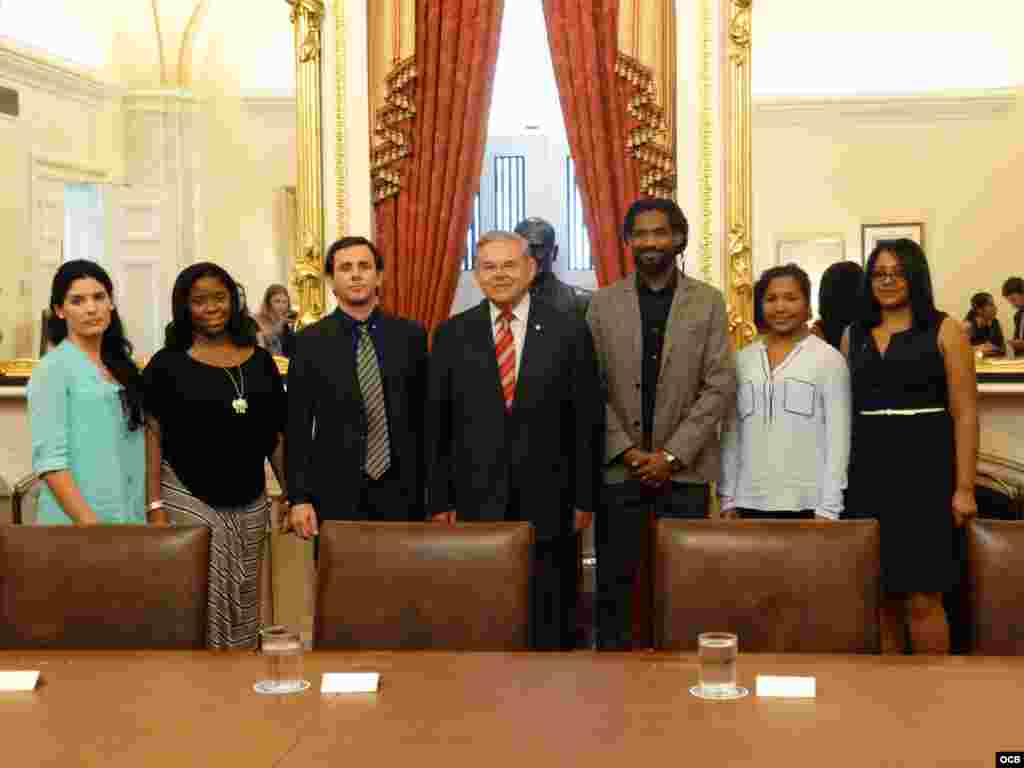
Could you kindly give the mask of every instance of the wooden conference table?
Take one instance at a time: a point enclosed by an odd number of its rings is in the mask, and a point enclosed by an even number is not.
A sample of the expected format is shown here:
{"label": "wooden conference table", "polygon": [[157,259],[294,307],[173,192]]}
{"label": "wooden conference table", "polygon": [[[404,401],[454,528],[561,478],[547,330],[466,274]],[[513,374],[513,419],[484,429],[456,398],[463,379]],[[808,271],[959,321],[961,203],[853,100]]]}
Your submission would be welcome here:
{"label": "wooden conference table", "polygon": [[[308,692],[288,697],[259,696],[251,690],[265,666],[253,653],[179,652],[0,652],[0,669],[41,669],[41,683],[33,693],[0,693],[0,755],[5,766],[223,766],[481,767],[604,766],[635,768],[651,765],[702,766],[991,766],[997,750],[1024,749],[1024,658],[749,655],[740,656],[739,682],[752,689],[750,697],[734,702],[705,702],[688,695],[697,673],[695,656],[665,654],[492,654],[319,652],[305,655],[305,675],[314,684]],[[756,673],[814,675],[818,685],[817,700],[754,698],[752,685]],[[380,671],[382,689],[376,694],[321,696],[320,675],[329,671]]]}

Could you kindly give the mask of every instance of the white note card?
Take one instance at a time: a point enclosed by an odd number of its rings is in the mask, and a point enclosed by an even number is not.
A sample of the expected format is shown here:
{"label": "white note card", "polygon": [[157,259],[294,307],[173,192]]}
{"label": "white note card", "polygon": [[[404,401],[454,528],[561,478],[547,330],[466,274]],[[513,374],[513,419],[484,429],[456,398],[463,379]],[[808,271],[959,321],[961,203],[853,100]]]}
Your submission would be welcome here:
{"label": "white note card", "polygon": [[37,684],[40,672],[38,671],[0,671],[0,691],[30,691],[34,690]]}
{"label": "white note card", "polygon": [[325,673],[322,678],[321,693],[363,693],[378,692],[380,673]]}
{"label": "white note card", "polygon": [[767,697],[816,698],[816,679],[812,677],[784,676],[756,675],[756,696]]}

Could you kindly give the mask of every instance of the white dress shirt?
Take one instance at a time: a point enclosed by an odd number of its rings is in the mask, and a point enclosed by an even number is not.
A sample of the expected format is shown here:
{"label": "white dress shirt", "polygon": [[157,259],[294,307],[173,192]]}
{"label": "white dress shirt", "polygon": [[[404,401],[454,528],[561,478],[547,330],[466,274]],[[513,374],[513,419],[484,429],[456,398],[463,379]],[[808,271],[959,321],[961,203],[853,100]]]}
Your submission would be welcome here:
{"label": "white dress shirt", "polygon": [[738,507],[770,512],[813,510],[819,516],[837,520],[843,508],[843,490],[846,486],[851,434],[851,400],[850,377],[846,361],[836,349],[812,334],[799,343],[773,371],[769,366],[765,344],[760,340],[742,349],[736,356],[738,380],[737,405],[726,423],[722,443],[722,473],[719,491],[723,509]]}
{"label": "white dress shirt", "polygon": [[[529,314],[530,304],[530,295],[527,291],[519,303],[512,310],[512,318],[509,323],[514,343],[515,357],[515,377],[518,382]],[[498,325],[502,310],[494,302],[489,302],[492,321],[492,338],[496,341]]]}

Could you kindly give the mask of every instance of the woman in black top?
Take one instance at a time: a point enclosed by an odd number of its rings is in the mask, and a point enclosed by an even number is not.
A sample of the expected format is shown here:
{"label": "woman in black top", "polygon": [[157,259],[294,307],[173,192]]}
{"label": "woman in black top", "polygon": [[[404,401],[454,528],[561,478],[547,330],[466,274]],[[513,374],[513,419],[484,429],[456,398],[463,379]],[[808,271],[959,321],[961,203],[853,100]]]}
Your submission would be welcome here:
{"label": "woman in black top", "polygon": [[177,279],[172,293],[173,321],[168,328],[166,346],[153,357],[145,371],[145,401],[151,427],[148,468],[151,488],[160,488],[161,499],[152,501],[150,507],[164,505],[173,521],[207,525],[212,529],[209,581],[208,646],[214,648],[255,648],[259,626],[258,578],[269,519],[269,503],[265,493],[264,461],[268,458],[283,489],[283,433],[286,411],[285,393],[281,377],[271,355],[257,346],[253,325],[243,312],[237,284],[223,268],[208,262],[188,267]]}
{"label": "woman in black top", "polygon": [[913,652],[948,653],[949,633],[941,595],[952,588],[958,577],[954,529],[976,514],[974,486],[978,446],[978,430],[974,357],[961,325],[935,309],[928,266],[922,248],[908,239],[881,242],[870,256],[866,270],[870,283],[859,320],[843,339],[842,347],[850,362],[854,416],[846,517],[877,517],[880,525],[883,599],[880,623],[883,654],[903,652],[909,639]]}
{"label": "woman in black top", "polygon": [[982,292],[974,294],[971,300],[971,308],[965,317],[964,327],[969,337],[971,345],[983,356],[999,356],[1005,354],[1005,342],[1001,326],[997,318],[998,310],[991,293]]}

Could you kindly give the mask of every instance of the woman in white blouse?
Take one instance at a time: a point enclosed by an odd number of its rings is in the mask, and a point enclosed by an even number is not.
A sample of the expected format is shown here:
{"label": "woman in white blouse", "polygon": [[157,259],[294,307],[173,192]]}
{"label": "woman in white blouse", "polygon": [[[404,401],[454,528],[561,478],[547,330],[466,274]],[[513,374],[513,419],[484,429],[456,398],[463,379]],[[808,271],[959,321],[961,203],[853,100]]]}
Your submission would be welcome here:
{"label": "woman in white blouse", "polygon": [[810,317],[810,281],[805,271],[792,263],[766,270],[754,286],[755,321],[763,336],[737,353],[738,387],[736,407],[727,421],[723,438],[722,474],[719,490],[722,511],[725,517],[808,519],[838,519],[842,510],[850,446],[851,414],[850,377],[845,359],[832,346],[810,333],[806,325]]}

